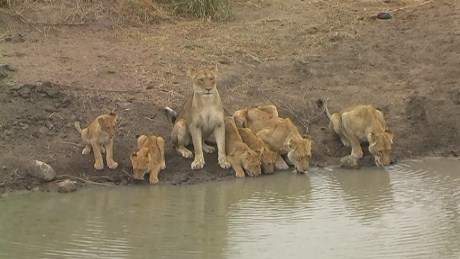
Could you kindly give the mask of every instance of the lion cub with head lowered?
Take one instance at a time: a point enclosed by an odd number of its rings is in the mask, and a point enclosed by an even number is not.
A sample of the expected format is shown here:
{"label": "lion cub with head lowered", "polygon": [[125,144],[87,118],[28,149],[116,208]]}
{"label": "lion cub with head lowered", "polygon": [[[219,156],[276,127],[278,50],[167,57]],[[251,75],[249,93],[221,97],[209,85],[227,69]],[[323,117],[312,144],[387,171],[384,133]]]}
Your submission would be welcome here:
{"label": "lion cub with head lowered", "polygon": [[193,157],[192,152],[185,147],[192,142],[194,147],[195,157],[191,165],[191,169],[198,169],[203,168],[205,163],[204,159],[203,152],[212,153],[215,151],[214,147],[205,144],[204,140],[208,138],[213,133],[217,142],[218,154],[218,163],[223,168],[229,168],[230,164],[227,161],[225,149],[225,138],[224,109],[221,99],[216,87],[216,83],[217,65],[208,69],[200,69],[190,68],[187,73],[191,77],[193,84],[193,95],[186,102],[181,112],[177,117],[174,111],[168,107],[164,108],[167,114],[175,124],[172,131],[171,136],[172,141],[177,152],[187,159]]}
{"label": "lion cub with head lowered", "polygon": [[133,177],[139,180],[143,180],[146,173],[150,171],[149,184],[155,184],[159,182],[158,175],[161,170],[166,168],[164,152],[164,148],[165,142],[163,138],[154,136],[138,135],[137,139],[139,151],[131,154],[130,156],[133,168]]}
{"label": "lion cub with head lowered", "polygon": [[226,137],[226,146],[227,158],[235,172],[236,177],[245,177],[245,171],[250,176],[257,176],[261,174],[261,158],[260,153],[256,152],[249,147],[246,143],[244,143],[241,137],[233,119],[231,116],[226,116],[224,120],[225,121]]}
{"label": "lion cub with head lowered", "polygon": [[77,130],[81,135],[81,137],[85,146],[81,153],[84,155],[89,154],[92,148],[94,155],[95,161],[94,168],[97,170],[102,170],[104,166],[103,163],[103,159],[101,153],[106,153],[106,157],[107,165],[110,169],[115,169],[118,167],[118,163],[113,160],[113,140],[118,117],[115,113],[111,113],[107,114],[101,115],[94,119],[88,127],[82,130],[78,121],[74,125]]}
{"label": "lion cub with head lowered", "polygon": [[392,149],[394,135],[386,129],[386,124],[384,118],[383,113],[371,105],[359,105],[348,107],[337,113],[330,114],[326,101],[318,100],[318,105],[324,109],[330,121],[329,126],[340,138],[343,144],[348,147],[352,147],[351,155],[341,159],[341,167],[357,167],[357,160],[363,157],[363,153],[360,142],[369,142],[369,152],[373,155],[377,166],[386,166],[390,164],[390,156]]}

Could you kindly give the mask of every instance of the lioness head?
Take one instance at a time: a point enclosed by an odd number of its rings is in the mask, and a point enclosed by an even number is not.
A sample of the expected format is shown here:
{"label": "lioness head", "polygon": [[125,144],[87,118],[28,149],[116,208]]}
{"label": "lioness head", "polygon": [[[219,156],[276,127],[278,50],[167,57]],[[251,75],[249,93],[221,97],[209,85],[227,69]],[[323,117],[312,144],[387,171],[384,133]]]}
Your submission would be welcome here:
{"label": "lioness head", "polygon": [[261,161],[262,171],[266,174],[271,174],[274,172],[275,168],[277,154],[278,153],[267,148],[263,148],[263,150],[261,153]]}
{"label": "lioness head", "polygon": [[302,138],[298,139],[293,139],[289,140],[288,147],[289,145],[289,150],[287,156],[288,159],[294,164],[296,171],[300,173],[304,173],[308,170],[309,166],[309,162],[311,157],[311,139],[309,138]]}
{"label": "lioness head", "polygon": [[390,157],[392,149],[393,141],[393,137],[394,137],[392,133],[388,131],[381,133],[376,133],[372,132],[368,134],[369,144],[369,152],[374,156],[376,165],[379,166],[386,166],[390,164]]}
{"label": "lioness head", "polygon": [[146,152],[145,153],[137,152],[133,152],[130,157],[131,159],[133,170],[133,178],[134,178],[138,180],[142,180],[144,179],[144,175],[148,172],[149,168],[149,158],[150,154]]}
{"label": "lioness head", "polygon": [[118,116],[114,113],[110,113],[100,116],[99,115],[98,121],[101,131],[105,133],[109,138],[113,138],[115,136],[115,132]]}
{"label": "lioness head", "polygon": [[194,93],[204,95],[209,95],[213,94],[216,90],[216,76],[218,69],[217,70],[217,65],[214,66],[210,68],[205,68],[201,69],[191,68],[187,71],[188,76],[190,76],[193,82]]}

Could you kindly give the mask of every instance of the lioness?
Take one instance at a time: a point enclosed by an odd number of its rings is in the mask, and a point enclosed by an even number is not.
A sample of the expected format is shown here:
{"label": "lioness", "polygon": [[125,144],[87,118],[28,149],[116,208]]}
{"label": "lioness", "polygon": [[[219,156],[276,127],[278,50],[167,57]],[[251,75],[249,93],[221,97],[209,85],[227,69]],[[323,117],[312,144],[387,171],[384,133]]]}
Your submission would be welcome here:
{"label": "lioness", "polygon": [[118,167],[118,163],[113,160],[113,139],[115,134],[115,130],[118,117],[115,113],[111,113],[107,114],[101,115],[94,119],[88,127],[82,130],[78,121],[73,124],[77,130],[81,135],[81,137],[85,146],[81,153],[84,155],[89,154],[92,148],[94,155],[95,161],[94,168],[97,170],[102,170],[104,166],[102,157],[101,153],[106,153],[106,158],[107,166],[111,169],[115,169]]}
{"label": "lioness", "polygon": [[143,180],[146,173],[150,171],[149,184],[155,184],[159,182],[158,175],[161,170],[166,168],[164,152],[164,148],[165,142],[163,138],[154,136],[138,135],[137,140],[139,151],[131,154],[130,156],[133,168],[133,177],[139,180]]}
{"label": "lioness", "polygon": [[167,107],[165,109],[169,117],[173,118],[175,124],[171,134],[172,141],[177,152],[187,159],[193,157],[192,152],[185,147],[192,142],[194,147],[195,158],[191,165],[191,169],[202,169],[205,163],[203,155],[203,151],[209,153],[213,153],[215,148],[204,143],[204,140],[208,138],[213,133],[217,142],[218,154],[218,163],[223,168],[229,168],[230,164],[227,161],[225,150],[225,138],[224,109],[221,99],[216,87],[216,81],[217,65],[208,69],[202,69],[190,68],[187,73],[193,82],[193,95],[186,102],[182,110],[176,119],[175,113],[171,108]]}
{"label": "lioness", "polygon": [[268,146],[248,128],[238,128],[238,132],[240,135],[244,143],[246,143],[251,149],[255,151],[261,155],[261,159],[262,171],[266,174],[271,174],[274,172],[277,155],[277,152],[270,150]]}
{"label": "lioness", "polygon": [[350,160],[362,158],[363,152],[360,143],[368,141],[369,145],[369,151],[374,157],[377,166],[386,166],[390,164],[390,156],[392,149],[394,134],[387,130],[384,118],[383,113],[371,105],[358,105],[349,107],[344,109],[338,113],[331,114],[328,109],[326,101],[318,100],[318,105],[325,110],[330,121],[329,126],[340,138],[343,145],[352,147],[351,158],[349,156],[342,158],[341,165],[346,167]]}
{"label": "lioness", "polygon": [[245,177],[245,170],[248,175],[253,176],[257,176],[261,174],[261,166],[260,155],[251,149],[250,149],[248,145],[244,143],[241,137],[238,132],[238,130],[232,117],[226,116],[224,120],[225,122],[226,136],[225,141],[226,146],[227,158],[232,167],[236,173],[236,177]]}
{"label": "lioness", "polygon": [[275,168],[285,170],[290,168],[280,155],[282,154],[287,154],[287,162],[288,162],[294,165],[297,172],[303,173],[307,171],[309,167],[309,163],[311,156],[311,144],[312,140],[308,137],[302,137],[299,132],[298,129],[289,118],[282,118],[278,117],[278,112],[275,106],[269,105],[252,108],[244,109],[236,111],[233,116],[235,121],[244,122],[240,124],[252,130],[263,141],[267,144],[270,149],[278,152]]}

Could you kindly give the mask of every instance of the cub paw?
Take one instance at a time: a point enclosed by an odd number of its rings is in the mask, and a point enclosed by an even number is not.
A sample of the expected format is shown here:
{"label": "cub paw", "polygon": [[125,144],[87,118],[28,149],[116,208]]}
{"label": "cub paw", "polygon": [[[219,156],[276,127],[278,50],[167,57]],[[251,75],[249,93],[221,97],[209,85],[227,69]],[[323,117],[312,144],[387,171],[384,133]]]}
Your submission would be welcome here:
{"label": "cub paw", "polygon": [[151,178],[153,179],[149,179],[149,183],[153,185],[153,184],[157,184],[159,182],[158,178]]}
{"label": "cub paw", "polygon": [[82,151],[82,155],[86,155],[90,153],[91,149],[90,147],[86,146]]}
{"label": "cub paw", "polygon": [[340,164],[342,168],[349,169],[359,169],[360,167],[359,162],[358,164],[359,159],[351,155],[349,155],[344,157],[340,160]]}
{"label": "cub paw", "polygon": [[276,163],[275,167],[277,168],[275,169],[281,170],[285,170],[289,169],[289,167],[283,160],[283,163]]}
{"label": "cub paw", "polygon": [[180,150],[179,153],[183,156],[181,157],[187,158],[191,158],[193,157],[193,153],[189,150]]}
{"label": "cub paw", "polygon": [[229,162],[227,160],[225,156],[221,157],[220,156],[218,160],[220,161],[218,163],[221,168],[225,169],[229,169],[231,166]]}
{"label": "cub paw", "polygon": [[166,168],[166,165],[164,160],[161,164],[160,169],[162,170]]}

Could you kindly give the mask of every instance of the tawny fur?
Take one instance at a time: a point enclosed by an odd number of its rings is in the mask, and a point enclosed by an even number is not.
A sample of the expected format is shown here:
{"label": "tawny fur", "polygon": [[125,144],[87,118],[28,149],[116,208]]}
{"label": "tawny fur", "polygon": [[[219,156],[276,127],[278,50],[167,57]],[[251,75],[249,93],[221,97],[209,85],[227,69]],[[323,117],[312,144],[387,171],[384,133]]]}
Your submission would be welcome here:
{"label": "tawny fur", "polygon": [[137,140],[139,151],[132,153],[130,157],[133,168],[133,177],[139,180],[143,180],[146,173],[150,173],[149,182],[151,184],[155,184],[159,182],[158,175],[160,171],[166,168],[165,157],[164,152],[165,140],[161,137],[153,136],[139,135]]}
{"label": "tawny fur", "polygon": [[225,137],[227,157],[229,162],[234,170],[237,177],[245,177],[245,172],[250,176],[257,176],[261,174],[261,167],[260,154],[256,153],[254,150],[250,149],[248,145],[244,143],[239,133],[234,121],[232,117],[226,116],[224,120],[225,121],[226,137]]}
{"label": "tawny fur", "polygon": [[213,153],[215,148],[204,143],[204,141],[213,133],[216,140],[218,151],[218,163],[223,168],[229,168],[230,164],[227,161],[225,150],[225,139],[224,108],[219,93],[216,87],[216,83],[217,65],[208,69],[198,69],[192,68],[188,70],[188,76],[193,80],[193,95],[186,102],[181,112],[177,115],[171,114],[172,109],[166,107],[166,111],[175,122],[171,135],[172,141],[177,152],[186,158],[190,158],[194,156],[186,146],[192,143],[194,147],[195,157],[191,165],[191,169],[199,169],[204,167],[205,163],[203,152]]}
{"label": "tawny fur", "polygon": [[[236,111],[233,116],[235,120],[239,122],[240,126],[246,127],[252,130],[261,139],[267,144],[270,149],[278,152],[276,166],[277,169],[285,170],[289,168],[288,164],[286,162],[293,164],[297,172],[306,172],[309,167],[309,163],[311,156],[311,149],[312,141],[310,138],[301,136],[295,124],[288,118],[282,118],[278,117],[278,112],[276,107],[272,105],[267,105],[254,108],[249,108]],[[280,155],[286,154],[288,159],[285,162]]]}
{"label": "tawny fur", "polygon": [[[354,159],[360,159],[364,155],[360,144],[367,141],[369,144],[369,152],[374,156],[375,162],[378,166],[386,166],[390,164],[390,156],[392,151],[393,139],[394,138],[393,133],[387,130],[383,113],[371,105],[357,105],[346,108],[337,113],[330,114],[326,101],[321,100],[317,101],[320,107],[324,108],[330,121],[329,128],[335,132],[340,138],[342,143],[347,147],[351,146],[352,150],[351,155]],[[350,159],[346,157],[342,159],[342,165]]]}
{"label": "tawny fur", "polygon": [[262,171],[266,174],[270,174],[274,173],[276,160],[277,156],[277,152],[270,150],[268,146],[248,128],[238,128],[238,131],[244,143],[245,143],[253,150],[260,154],[261,158]]}
{"label": "tawny fur", "polygon": [[118,163],[113,160],[113,139],[115,135],[116,126],[117,122],[117,115],[113,113],[98,116],[97,118],[93,120],[87,128],[81,129],[79,121],[75,122],[74,126],[81,135],[82,140],[85,145],[84,149],[82,151],[83,155],[89,154],[92,149],[94,156],[95,161],[94,168],[97,170],[102,170],[104,166],[102,155],[101,153],[106,153],[106,158],[107,166],[111,169],[115,169],[118,167]]}

